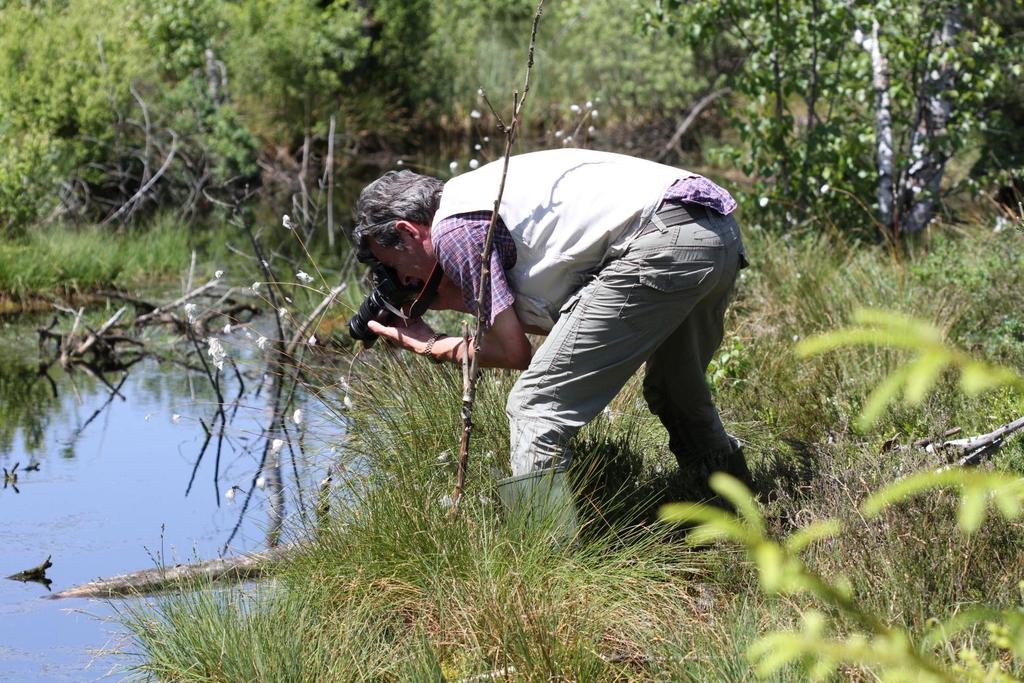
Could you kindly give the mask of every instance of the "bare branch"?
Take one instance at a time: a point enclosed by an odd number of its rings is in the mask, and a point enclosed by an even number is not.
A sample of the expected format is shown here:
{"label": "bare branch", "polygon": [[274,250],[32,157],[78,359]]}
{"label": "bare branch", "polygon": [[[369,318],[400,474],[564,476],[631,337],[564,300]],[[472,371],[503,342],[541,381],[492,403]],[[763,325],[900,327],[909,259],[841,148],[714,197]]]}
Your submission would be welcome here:
{"label": "bare branch", "polygon": [[[506,181],[512,149],[521,121],[521,114],[529,89],[538,28],[543,11],[544,0],[539,0],[533,22],[524,85],[521,98],[518,92],[513,93],[513,118],[507,130],[502,174],[489,225],[481,258],[481,278],[476,304],[476,315],[473,339],[474,351],[469,367],[469,382],[464,392],[462,412],[463,430],[460,439],[457,485],[452,497],[454,514],[458,511],[463,491],[466,471],[468,464],[469,444],[472,431],[472,412],[477,384],[480,377],[479,356],[486,329],[490,322],[484,320],[484,302],[489,295],[490,265],[494,234]],[[464,354],[468,355],[468,342],[464,333]]]}

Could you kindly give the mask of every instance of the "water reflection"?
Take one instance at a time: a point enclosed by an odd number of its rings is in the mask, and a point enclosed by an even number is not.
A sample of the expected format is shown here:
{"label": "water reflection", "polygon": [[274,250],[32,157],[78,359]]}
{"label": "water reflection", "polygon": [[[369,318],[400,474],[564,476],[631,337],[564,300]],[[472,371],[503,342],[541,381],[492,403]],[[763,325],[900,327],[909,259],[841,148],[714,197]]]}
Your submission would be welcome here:
{"label": "water reflection", "polygon": [[[130,571],[264,548],[267,541],[305,527],[306,502],[316,498],[317,486],[328,470],[330,449],[342,438],[343,425],[297,387],[289,396],[287,418],[267,431],[271,377],[244,343],[232,350],[241,371],[221,374],[221,391],[227,403],[220,419],[216,394],[204,375],[147,359],[127,371],[100,376],[53,366],[41,374],[35,352],[35,319],[0,322],[0,465],[10,472],[17,463],[17,481],[0,490],[0,578],[36,566],[50,554],[54,565],[46,572],[55,590]],[[111,646],[109,626],[64,611],[87,605],[89,613],[109,614],[103,603],[54,603],[38,599],[48,591],[42,584],[0,580],[0,680],[94,680],[121,661],[108,655],[96,658],[90,650]],[[283,443],[273,459],[268,455],[276,437]],[[233,486],[238,496],[230,503],[224,495]],[[304,414],[299,426],[293,420],[296,407]]]}

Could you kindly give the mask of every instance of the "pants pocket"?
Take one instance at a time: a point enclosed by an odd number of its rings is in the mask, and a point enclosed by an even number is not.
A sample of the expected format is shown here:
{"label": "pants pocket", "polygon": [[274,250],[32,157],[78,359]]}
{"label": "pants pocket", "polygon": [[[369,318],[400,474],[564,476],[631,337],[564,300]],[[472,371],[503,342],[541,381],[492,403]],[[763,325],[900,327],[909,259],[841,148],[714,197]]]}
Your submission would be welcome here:
{"label": "pants pocket", "polygon": [[714,263],[710,261],[685,261],[659,267],[652,267],[646,264],[643,268],[638,279],[641,285],[663,292],[671,293],[699,287],[714,272]]}

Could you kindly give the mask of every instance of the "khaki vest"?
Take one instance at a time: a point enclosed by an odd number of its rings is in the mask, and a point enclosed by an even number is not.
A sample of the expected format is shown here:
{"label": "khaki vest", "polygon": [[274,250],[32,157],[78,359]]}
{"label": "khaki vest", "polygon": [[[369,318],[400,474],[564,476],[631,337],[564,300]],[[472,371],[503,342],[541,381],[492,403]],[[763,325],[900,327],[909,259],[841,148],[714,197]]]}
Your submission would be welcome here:
{"label": "khaki vest", "polygon": [[[674,181],[695,175],[687,171],[623,155],[580,149],[559,149],[512,156],[499,212],[515,243],[518,261],[507,274],[516,296],[515,309],[523,324],[551,330],[564,303],[608,261],[621,255],[634,235],[645,225]],[[432,226],[449,217],[462,213],[493,210],[504,164],[501,159],[446,182]]]}

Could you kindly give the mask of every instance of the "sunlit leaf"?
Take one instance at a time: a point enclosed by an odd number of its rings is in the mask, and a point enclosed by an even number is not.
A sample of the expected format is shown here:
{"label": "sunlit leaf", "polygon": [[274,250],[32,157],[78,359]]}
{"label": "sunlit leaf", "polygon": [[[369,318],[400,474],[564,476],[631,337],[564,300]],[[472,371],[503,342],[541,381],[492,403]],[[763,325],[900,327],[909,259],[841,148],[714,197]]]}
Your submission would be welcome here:
{"label": "sunlit leaf", "polygon": [[865,326],[875,327],[895,336],[915,339],[921,344],[942,344],[942,332],[930,323],[912,318],[898,313],[875,309],[857,309],[853,315],[853,321],[857,324]]}
{"label": "sunlit leaf", "polygon": [[911,405],[919,405],[924,399],[931,388],[950,361],[948,354],[940,352],[928,352],[914,362],[910,364],[904,394],[906,402]]}
{"label": "sunlit leaf", "polygon": [[976,624],[995,618],[999,611],[989,607],[972,607],[946,620],[934,624],[923,637],[923,644],[934,645],[942,643],[958,632]]}
{"label": "sunlit leaf", "polygon": [[776,632],[768,634],[754,642],[747,650],[747,657],[752,663],[758,675],[762,677],[768,677],[784,667],[802,655],[802,649],[799,644],[800,635],[787,632]]}
{"label": "sunlit leaf", "polygon": [[868,497],[862,505],[863,512],[869,517],[877,515],[884,509],[892,504],[906,500],[915,495],[928,490],[941,487],[960,484],[961,469],[949,469],[924,471],[913,474],[886,486]]}
{"label": "sunlit leaf", "polygon": [[765,542],[754,547],[752,554],[754,559],[758,566],[760,581],[763,589],[768,593],[774,593],[781,590],[784,576],[785,559],[782,549],[773,543]]}
{"label": "sunlit leaf", "polygon": [[743,519],[751,528],[759,533],[763,533],[763,521],[755,499],[749,490],[736,478],[721,472],[717,472],[711,476],[709,482],[712,489],[733,505]]}
{"label": "sunlit leaf", "polygon": [[984,516],[987,499],[986,491],[973,488],[964,489],[958,512],[958,524],[964,532],[970,534],[977,530],[980,526]]}
{"label": "sunlit leaf", "polygon": [[735,521],[735,516],[718,508],[709,505],[698,503],[683,502],[667,504],[661,507],[659,511],[659,517],[665,521],[683,523],[699,523]]}
{"label": "sunlit leaf", "polygon": [[975,396],[998,385],[998,381],[986,364],[978,362],[968,362],[963,365],[961,372],[960,385],[964,392],[969,396]]}
{"label": "sunlit leaf", "polygon": [[795,532],[786,539],[785,546],[790,552],[800,552],[812,543],[824,539],[836,536],[842,529],[842,523],[832,518],[815,522]]}
{"label": "sunlit leaf", "polygon": [[848,328],[843,330],[826,333],[802,340],[795,346],[795,353],[799,356],[803,357],[820,354],[841,348],[860,345],[874,346],[879,344],[879,338],[876,331],[856,328]]}
{"label": "sunlit leaf", "polygon": [[1005,518],[1010,520],[1018,518],[1021,514],[1022,508],[1022,497],[1021,490],[1023,487],[1017,487],[1017,491],[1006,488],[1001,488],[993,492],[992,499],[996,507]]}
{"label": "sunlit leaf", "polygon": [[895,370],[871,392],[857,420],[858,429],[866,430],[878,419],[886,407],[897,398],[899,392],[912,370],[912,366],[903,366]]}
{"label": "sunlit leaf", "polygon": [[1009,368],[991,365],[977,361],[965,361],[962,366],[960,384],[964,392],[970,396],[974,396],[988,390],[1001,386],[1016,386],[1024,395],[1024,377]]}

